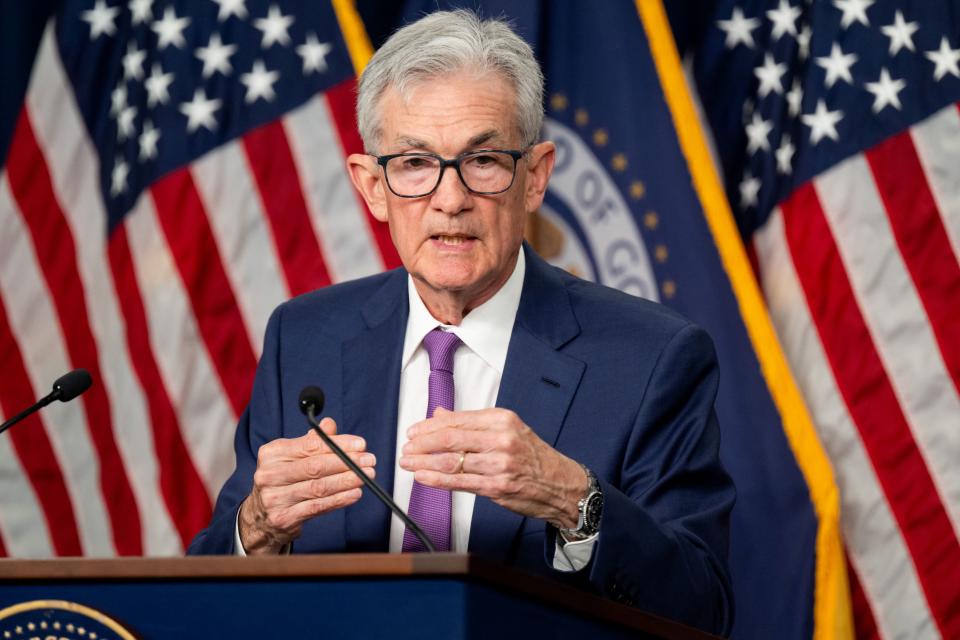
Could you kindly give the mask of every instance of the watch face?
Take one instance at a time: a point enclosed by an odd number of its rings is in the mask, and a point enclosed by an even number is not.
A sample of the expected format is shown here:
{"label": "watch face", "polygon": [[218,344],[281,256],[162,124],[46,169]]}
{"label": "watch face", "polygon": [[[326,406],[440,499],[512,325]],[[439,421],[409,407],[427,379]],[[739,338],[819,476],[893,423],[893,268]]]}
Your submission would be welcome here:
{"label": "watch face", "polygon": [[598,529],[601,517],[603,504],[603,497],[602,493],[597,492],[589,495],[584,511],[584,528],[594,531]]}

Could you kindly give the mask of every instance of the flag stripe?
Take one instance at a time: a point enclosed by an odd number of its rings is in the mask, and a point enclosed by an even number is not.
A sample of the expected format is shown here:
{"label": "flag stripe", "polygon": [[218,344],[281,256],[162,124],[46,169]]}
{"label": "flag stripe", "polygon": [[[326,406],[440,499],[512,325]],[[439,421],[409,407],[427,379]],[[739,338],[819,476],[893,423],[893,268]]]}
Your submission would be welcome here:
{"label": "flag stripe", "polygon": [[270,239],[270,232],[241,143],[236,141],[217,148],[193,164],[191,171],[224,263],[224,268],[232,286],[255,354],[261,353],[263,337],[270,314],[274,308],[288,298],[289,293],[275,244]]}
{"label": "flag stripe", "polygon": [[955,593],[955,576],[960,574],[960,550],[949,519],[937,497],[937,491],[912,438],[907,424],[856,303],[823,210],[812,185],[800,186],[782,205],[788,245],[814,321],[848,409],[856,424],[916,565],[919,577],[937,625],[945,637],[957,637],[960,633],[960,608]]}
{"label": "flag stripe", "polygon": [[[99,354],[87,314],[86,293],[78,271],[76,248],[64,215],[56,199],[45,159],[38,146],[27,111],[23,110],[20,115],[9,151],[7,168],[12,194],[24,215],[43,274],[60,321],[71,366],[87,368],[94,380],[102,380]],[[86,411],[88,427],[100,461],[101,487],[111,522],[113,539],[117,552],[122,555],[139,555],[143,552],[140,513],[116,443],[109,401],[104,385],[100,383],[92,386],[81,398]]]}
{"label": "flag stripe", "polygon": [[147,322],[139,286],[136,280],[125,227],[121,224],[112,233],[109,244],[109,259],[117,294],[125,321],[127,346],[139,380],[144,390],[154,434],[154,444],[159,464],[159,482],[166,506],[178,531],[182,548],[186,548],[194,535],[208,523],[212,510],[210,499],[183,441],[180,424],[167,392],[150,346]]}
{"label": "flag stripe", "polygon": [[956,259],[960,260],[960,181],[957,177],[957,160],[960,156],[960,103],[940,111],[911,129],[911,134],[930,186],[935,198]]}
{"label": "flag stripe", "polygon": [[124,223],[147,318],[150,342],[167,391],[178,414],[184,417],[184,439],[209,495],[216,495],[234,465],[232,448],[223,444],[231,441],[237,420],[208,352],[204,347],[197,321],[191,313],[190,301],[161,229],[150,197],[142,196]]}
{"label": "flag stripe", "polygon": [[[125,330],[107,261],[106,214],[99,186],[99,163],[72,94],[57,49],[53,29],[50,25],[43,38],[35,65],[37,81],[32,83],[27,94],[27,104],[39,146],[44,150],[55,192],[76,244],[81,278],[91,304],[87,310],[103,366],[101,383],[108,391],[114,424],[123,426],[114,432],[139,507],[142,520],[144,552],[150,554],[181,553],[182,546],[158,487],[159,468],[154,447],[154,437],[145,399],[123,340],[117,339]],[[82,521],[86,512],[102,506],[102,499],[90,498],[79,512]],[[86,536],[86,527],[81,521],[81,532]]]}
{"label": "flag stripe", "polygon": [[856,571],[848,563],[848,574],[850,578],[851,602],[854,615],[854,624],[857,640],[880,640],[880,636],[873,612],[863,590]]}
{"label": "flag stripe", "polygon": [[[7,432],[41,506],[55,552],[61,556],[81,555],[83,551],[81,546],[77,522],[65,481],[43,423],[38,414],[33,414]],[[0,388],[0,404],[5,415],[13,416],[31,404],[37,396],[28,378],[22,355],[11,332],[5,305],[0,298],[0,351],[3,365],[4,381]]]}
{"label": "flag stripe", "polygon": [[818,177],[815,184],[828,223],[832,230],[853,291],[893,392],[936,489],[940,498],[953,525],[955,541],[960,530],[960,468],[957,464],[956,452],[960,452],[960,431],[956,427],[960,409],[960,398],[947,370],[919,297],[894,240],[889,214],[885,208],[864,156],[854,156]]}
{"label": "flag stripe", "polygon": [[367,276],[382,271],[384,265],[376,244],[371,227],[367,220],[368,213],[355,192],[345,167],[332,117],[325,99],[321,96],[317,96],[283,118],[284,129],[307,196],[306,200],[315,234],[324,254],[332,280],[336,282]]}
{"label": "flag stripe", "polygon": [[247,331],[226,273],[204,209],[190,173],[186,170],[178,170],[157,181],[150,189],[155,203],[157,216],[189,297],[192,309],[202,336],[235,414],[239,417],[248,401],[256,365],[256,360]]}
{"label": "flag stripe", "polygon": [[[939,347],[955,389],[960,389],[960,266],[950,247],[950,243],[909,134],[905,132],[891,137],[866,154],[886,210],[899,248],[930,321]],[[954,504],[960,505],[960,493],[953,496]]]}
{"label": "flag stripe", "polygon": [[[337,130],[341,149],[345,158],[350,154],[365,152],[357,127],[355,105],[356,80],[352,79],[338,85],[327,91],[324,95]],[[393,269],[401,265],[397,251],[392,241],[388,226],[375,219],[367,207],[360,194],[356,192],[355,196],[365,212],[386,269]]]}
{"label": "flag stripe", "polygon": [[245,135],[243,139],[243,147],[271,228],[273,240],[282,263],[289,291],[294,296],[331,284],[331,280],[319,245],[314,234],[307,232],[312,228],[302,191],[301,182],[282,123],[275,120]]}
{"label": "flag stripe", "polygon": [[[2,484],[4,504],[16,505],[16,508],[0,508],[0,536],[5,540],[3,555],[14,557],[49,557],[55,555],[50,537],[48,524],[42,508],[44,503],[36,493],[29,473],[18,456],[12,443],[13,433],[0,437],[0,484]],[[0,363],[6,372],[6,349],[0,343]],[[5,413],[0,402],[0,414],[4,420],[11,416]],[[19,424],[13,429],[31,428],[29,424]],[[4,313],[2,300],[0,300],[0,313]]]}
{"label": "flag stripe", "polygon": [[918,640],[934,640],[940,637],[935,628],[910,555],[859,434],[842,397],[818,334],[787,245],[782,211],[776,208],[765,225],[754,236],[764,290],[781,343],[796,372],[798,384],[809,405],[823,444],[834,463],[841,499],[841,522],[851,564],[855,566],[866,596],[887,638],[909,637]]}

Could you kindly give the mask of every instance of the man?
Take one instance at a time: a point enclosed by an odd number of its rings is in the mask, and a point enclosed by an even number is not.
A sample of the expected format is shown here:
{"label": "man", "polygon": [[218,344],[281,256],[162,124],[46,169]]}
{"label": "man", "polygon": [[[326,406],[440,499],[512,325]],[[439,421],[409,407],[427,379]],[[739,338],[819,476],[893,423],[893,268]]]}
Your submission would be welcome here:
{"label": "man", "polygon": [[543,78],[530,48],[501,21],[481,21],[469,12],[437,12],[397,32],[373,57],[359,84],[358,122],[369,155],[351,155],[347,161],[354,183],[377,218],[387,222],[405,268],[317,291],[281,305],[271,317],[251,401],[236,434],[237,469],[221,491],[211,525],[194,540],[190,553],[294,553],[419,550],[419,544],[308,429],[296,406],[299,390],[312,383],[326,390],[326,417],[321,424],[369,475],[375,475],[443,549],[477,553],[533,571],[570,580],[626,603],[717,632],[730,630],[732,604],[726,565],[727,523],[735,492],[718,459],[719,432],[713,408],[718,376],[712,344],[703,332],[664,307],[580,280],[547,265],[522,241],[525,220],[541,205],[556,155],[553,143],[537,141],[542,121]]}

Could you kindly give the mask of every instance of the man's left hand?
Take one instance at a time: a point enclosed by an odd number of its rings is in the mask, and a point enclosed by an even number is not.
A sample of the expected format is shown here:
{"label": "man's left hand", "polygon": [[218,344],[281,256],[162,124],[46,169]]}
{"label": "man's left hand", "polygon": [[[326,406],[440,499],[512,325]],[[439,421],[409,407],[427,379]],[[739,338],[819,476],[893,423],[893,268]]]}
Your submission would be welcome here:
{"label": "man's left hand", "polygon": [[498,408],[453,412],[438,408],[433,417],[413,425],[407,432],[409,440],[403,448],[399,466],[415,473],[415,478],[420,484],[455,491],[463,491],[488,497],[501,506],[523,515],[544,520],[559,528],[576,528],[578,521],[577,501],[583,498],[588,486],[587,474],[577,462],[557,451],[545,442],[512,411]]}

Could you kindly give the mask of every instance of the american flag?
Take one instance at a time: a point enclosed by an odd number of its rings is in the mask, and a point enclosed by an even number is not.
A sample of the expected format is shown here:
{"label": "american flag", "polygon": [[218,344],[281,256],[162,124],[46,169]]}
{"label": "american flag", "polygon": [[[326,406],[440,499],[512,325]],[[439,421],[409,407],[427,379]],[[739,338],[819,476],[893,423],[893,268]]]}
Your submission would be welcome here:
{"label": "american flag", "polygon": [[960,229],[960,3],[953,1],[796,0],[720,1],[693,58],[693,73],[740,229],[753,245],[759,277],[778,333],[834,468],[841,495],[842,525],[849,561],[854,617],[858,638],[960,638]]}
{"label": "american flag", "polygon": [[367,53],[351,2],[228,0],[67,0],[46,28],[0,182],[0,412],[7,418],[47,392],[51,381],[70,368],[85,367],[94,375],[94,388],[71,405],[54,405],[0,437],[0,554],[22,557],[178,554],[208,521],[213,498],[233,466],[232,434],[249,394],[268,314],[279,302],[304,291],[398,265],[386,228],[374,222],[351,186],[343,161],[345,153],[362,151],[353,116],[355,70]]}

